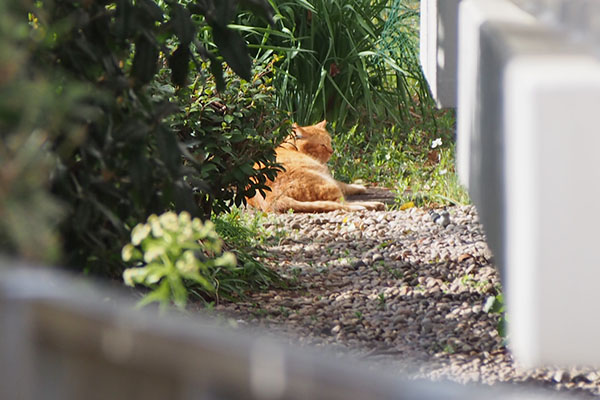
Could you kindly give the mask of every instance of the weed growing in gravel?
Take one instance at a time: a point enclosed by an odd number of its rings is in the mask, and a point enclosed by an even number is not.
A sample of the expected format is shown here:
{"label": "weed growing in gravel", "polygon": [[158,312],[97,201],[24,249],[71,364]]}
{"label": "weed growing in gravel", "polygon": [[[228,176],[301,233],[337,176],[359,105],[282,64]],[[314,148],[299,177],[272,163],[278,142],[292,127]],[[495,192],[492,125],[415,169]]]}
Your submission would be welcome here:
{"label": "weed growing in gravel", "polygon": [[396,279],[402,279],[404,275],[400,270],[392,268],[388,268],[387,271]]}
{"label": "weed growing in gravel", "polygon": [[453,354],[457,351],[456,350],[452,344],[448,343],[443,347],[443,352],[449,354]]}
{"label": "weed growing in gravel", "polygon": [[378,305],[381,310],[384,310],[386,305],[386,302],[385,293],[380,293],[378,296]]}
{"label": "weed growing in gravel", "polygon": [[478,292],[482,293],[484,289],[490,285],[490,284],[489,280],[485,280],[481,281],[477,280],[473,274],[466,274],[461,277],[461,283],[462,285],[470,287],[474,289]]}
{"label": "weed growing in gravel", "polygon": [[283,306],[280,306],[280,311],[281,315],[285,317],[285,318],[289,317],[290,313],[290,310],[287,308]]}
{"label": "weed growing in gravel", "polygon": [[426,289],[423,285],[419,283],[419,284],[416,285],[413,290],[415,294],[416,293],[425,293]]}
{"label": "weed growing in gravel", "polygon": [[507,321],[506,313],[505,309],[505,305],[502,292],[494,296],[489,296],[486,301],[483,307],[483,312],[498,314],[499,316],[498,322],[496,328],[498,333],[502,338],[506,339],[507,335],[506,329]]}

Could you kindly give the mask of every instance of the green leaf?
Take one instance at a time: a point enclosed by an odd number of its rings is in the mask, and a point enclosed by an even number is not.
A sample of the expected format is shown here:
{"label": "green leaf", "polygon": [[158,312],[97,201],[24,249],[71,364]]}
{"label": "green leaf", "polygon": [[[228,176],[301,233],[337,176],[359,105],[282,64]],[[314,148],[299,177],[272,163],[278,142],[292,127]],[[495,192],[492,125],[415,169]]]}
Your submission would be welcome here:
{"label": "green leaf", "polygon": [[196,272],[192,272],[188,273],[182,274],[186,280],[187,279],[199,284],[208,292],[212,294],[216,292],[214,285],[211,284],[205,277],[200,274]]}
{"label": "green leaf", "polygon": [[146,295],[138,302],[137,301],[136,307],[140,308],[154,302],[157,302],[164,306],[168,305],[170,300],[170,288],[167,280],[163,280],[159,286],[159,287],[154,290]]}
{"label": "green leaf", "polygon": [[213,39],[218,48],[220,53],[234,72],[247,81],[251,81],[251,61],[245,41],[238,33],[230,29],[217,26],[213,26]]}
{"label": "green leaf", "polygon": [[177,176],[179,172],[181,164],[181,153],[177,142],[175,133],[173,132],[165,126],[161,125],[156,130],[157,147],[160,158],[163,162],[172,176]]}
{"label": "green leaf", "polygon": [[166,281],[168,281],[173,299],[176,306],[180,308],[184,308],[187,302],[187,298],[188,294],[186,289],[183,283],[180,275],[176,273],[171,273],[168,277]]}
{"label": "green leaf", "polygon": [[132,5],[129,0],[119,0],[116,5],[115,28],[115,32],[117,37],[123,40],[130,37],[135,30],[136,25],[134,22],[134,10]]}
{"label": "green leaf", "polygon": [[171,69],[171,75],[173,84],[180,87],[185,86],[187,82],[188,71],[189,67],[189,62],[190,56],[189,45],[181,45],[170,55],[168,62]]}
{"label": "green leaf", "polygon": [[136,40],[135,47],[135,54],[132,69],[132,73],[138,85],[143,85],[151,81],[158,69],[159,48],[151,41],[150,41],[147,35],[143,34]]}
{"label": "green leaf", "polygon": [[273,15],[274,17],[274,11],[268,1],[264,0],[240,0],[241,5],[246,8],[250,10],[255,14],[257,14],[261,16],[267,20],[269,24],[273,26],[274,24]]}
{"label": "green leaf", "polygon": [[218,168],[214,163],[208,163],[203,165],[202,165],[200,170],[202,175],[208,174],[219,169]]}
{"label": "green leaf", "polygon": [[239,167],[242,172],[248,176],[250,176],[254,175],[255,171],[253,168],[253,165],[251,164],[245,163],[247,164],[243,164]]}
{"label": "green leaf", "polygon": [[192,22],[190,12],[186,8],[179,4],[173,3],[171,6],[171,28],[176,36],[178,37],[181,46],[187,46],[194,38],[195,30],[194,26]]}
{"label": "green leaf", "polygon": [[161,22],[164,20],[164,16],[163,11],[160,7],[155,1],[151,0],[137,0],[137,3],[142,15],[141,17],[144,22],[146,27],[151,28],[154,22]]}
{"label": "green leaf", "polygon": [[209,24],[214,27],[218,26],[223,28],[234,18],[236,10],[236,0],[213,0],[211,6],[207,11],[205,15]]}

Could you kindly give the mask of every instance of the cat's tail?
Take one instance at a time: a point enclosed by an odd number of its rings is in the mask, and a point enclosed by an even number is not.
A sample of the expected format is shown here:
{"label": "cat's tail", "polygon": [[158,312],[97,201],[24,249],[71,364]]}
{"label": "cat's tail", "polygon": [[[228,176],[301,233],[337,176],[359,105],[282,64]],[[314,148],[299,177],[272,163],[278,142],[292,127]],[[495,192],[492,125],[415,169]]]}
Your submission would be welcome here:
{"label": "cat's tail", "polygon": [[287,196],[282,196],[271,204],[268,211],[280,212],[280,213],[292,210],[299,213],[312,213],[327,212],[339,210],[350,211],[377,210],[381,210],[385,207],[383,203],[377,202],[354,202],[342,203],[334,201],[321,200],[317,201],[299,201]]}

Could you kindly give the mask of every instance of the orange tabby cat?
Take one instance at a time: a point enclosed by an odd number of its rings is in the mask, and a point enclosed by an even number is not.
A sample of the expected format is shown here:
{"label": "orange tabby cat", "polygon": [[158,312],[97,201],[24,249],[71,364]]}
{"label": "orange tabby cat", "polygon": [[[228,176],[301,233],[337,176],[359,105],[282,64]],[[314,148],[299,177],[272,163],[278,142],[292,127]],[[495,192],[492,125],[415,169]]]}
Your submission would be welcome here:
{"label": "orange tabby cat", "polygon": [[268,180],[266,184],[272,190],[265,192],[266,198],[259,193],[248,199],[248,204],[263,211],[284,212],[291,209],[297,212],[325,212],[337,210],[351,210],[384,209],[383,203],[375,202],[355,202],[343,203],[344,195],[363,193],[367,190],[363,185],[348,184],[335,180],[331,175],[326,164],[333,152],[330,136],[326,129],[326,120],[315,125],[303,127],[293,124],[294,133],[287,138],[282,145],[276,149],[277,162],[283,165],[285,171],[279,173],[274,181]]}

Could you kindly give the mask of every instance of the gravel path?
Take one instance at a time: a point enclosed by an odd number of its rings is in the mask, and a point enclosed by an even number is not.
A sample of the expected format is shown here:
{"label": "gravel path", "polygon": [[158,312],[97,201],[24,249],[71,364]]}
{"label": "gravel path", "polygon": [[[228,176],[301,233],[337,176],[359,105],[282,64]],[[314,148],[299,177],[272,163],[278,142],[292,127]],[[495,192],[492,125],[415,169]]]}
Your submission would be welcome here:
{"label": "gravel path", "polygon": [[556,388],[562,391],[574,391],[586,397],[600,394],[600,371],[585,369],[546,369],[526,370],[516,365],[497,332],[498,314],[484,312],[483,306],[488,298],[498,293],[499,279],[475,210],[472,206],[449,208],[450,224],[436,223],[428,211],[414,208],[404,211],[272,215],[266,228],[275,235],[267,248],[269,257],[265,262],[296,283],[297,288],[256,293],[246,303],[220,304],[216,308],[220,313],[234,318],[241,325],[258,326],[296,343],[316,345],[349,352],[378,367],[416,377],[483,383],[510,382]]}

